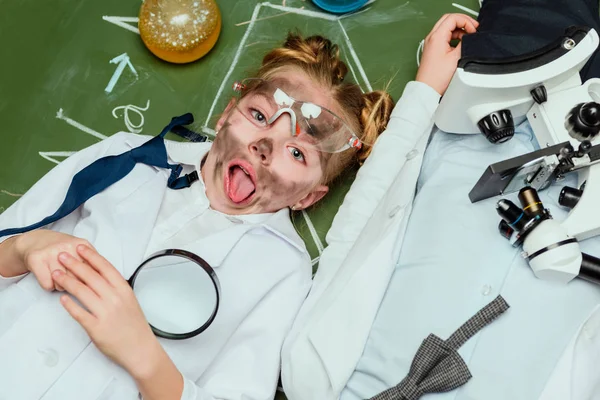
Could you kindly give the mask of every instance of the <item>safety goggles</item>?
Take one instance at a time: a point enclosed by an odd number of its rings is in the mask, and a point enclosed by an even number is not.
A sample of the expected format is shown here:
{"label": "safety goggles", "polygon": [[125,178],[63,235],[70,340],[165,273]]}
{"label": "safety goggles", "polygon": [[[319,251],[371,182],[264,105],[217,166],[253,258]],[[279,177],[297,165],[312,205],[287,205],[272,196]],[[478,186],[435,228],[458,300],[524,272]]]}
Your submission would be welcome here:
{"label": "safety goggles", "polygon": [[236,106],[239,112],[249,121],[260,129],[267,129],[284,114],[288,114],[290,121],[290,133],[294,137],[316,147],[320,152],[335,153],[352,148],[359,149],[364,145],[351,128],[339,117],[329,110],[314,103],[298,100],[272,82],[264,79],[250,78],[233,84],[233,89],[239,96]]}

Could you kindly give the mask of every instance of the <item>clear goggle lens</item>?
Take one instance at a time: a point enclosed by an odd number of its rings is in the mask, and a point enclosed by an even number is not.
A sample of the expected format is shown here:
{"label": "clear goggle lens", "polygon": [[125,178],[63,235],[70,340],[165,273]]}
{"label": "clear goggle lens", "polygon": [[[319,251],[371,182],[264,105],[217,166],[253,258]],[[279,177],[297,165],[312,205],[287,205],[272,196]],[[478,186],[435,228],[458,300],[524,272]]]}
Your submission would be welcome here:
{"label": "clear goggle lens", "polygon": [[241,82],[235,82],[233,86],[234,91],[238,93],[240,97],[236,105],[238,111],[252,123],[259,128],[267,128],[284,115],[289,117],[291,135],[316,147],[320,152],[335,153],[352,148],[359,149],[364,145],[350,127],[339,117],[329,110],[314,103],[297,100],[274,83],[261,79],[247,79]]}

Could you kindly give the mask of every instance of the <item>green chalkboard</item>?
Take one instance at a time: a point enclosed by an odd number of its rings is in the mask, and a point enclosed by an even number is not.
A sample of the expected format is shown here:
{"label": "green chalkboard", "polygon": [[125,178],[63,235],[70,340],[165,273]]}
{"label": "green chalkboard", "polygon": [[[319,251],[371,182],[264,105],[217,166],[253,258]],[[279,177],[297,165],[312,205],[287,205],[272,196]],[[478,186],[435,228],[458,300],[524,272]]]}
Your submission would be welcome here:
{"label": "green chalkboard", "polygon": [[[0,66],[0,121],[2,125],[0,148],[0,212],[7,208],[38,179],[66,156],[121,130],[127,130],[122,108],[113,113],[114,108],[131,105],[149,109],[140,112],[144,118],[142,134],[155,134],[174,116],[190,111],[197,117],[193,129],[210,128],[230,97],[231,82],[253,72],[267,50],[281,43],[289,30],[297,30],[304,34],[323,34],[339,44],[344,58],[351,67],[350,79],[359,83],[364,90],[384,88],[390,81],[389,90],[397,100],[405,84],[415,76],[419,44],[439,17],[446,12],[460,12],[461,7],[478,10],[478,0],[459,0],[460,4],[439,0],[408,1],[400,0],[377,0],[369,2],[362,11],[341,18],[321,11],[309,0],[273,0],[269,3],[252,0],[217,0],[223,19],[223,28],[217,45],[207,56],[192,64],[174,65],[159,60],[145,48],[136,31],[137,22],[131,21],[129,30],[111,22],[116,17],[130,21],[137,18],[141,2],[137,0],[76,1],[72,0],[37,1],[29,0],[16,1],[0,0],[2,11],[0,18],[0,36],[3,42]],[[323,202],[307,212],[322,243],[334,214],[350,184],[354,171],[349,171]],[[109,94],[105,90],[117,66],[109,61],[125,53],[129,58],[139,77],[126,68]],[[293,219],[314,257],[319,254],[304,215],[298,212]],[[140,125],[140,114],[128,112],[132,125]]]}

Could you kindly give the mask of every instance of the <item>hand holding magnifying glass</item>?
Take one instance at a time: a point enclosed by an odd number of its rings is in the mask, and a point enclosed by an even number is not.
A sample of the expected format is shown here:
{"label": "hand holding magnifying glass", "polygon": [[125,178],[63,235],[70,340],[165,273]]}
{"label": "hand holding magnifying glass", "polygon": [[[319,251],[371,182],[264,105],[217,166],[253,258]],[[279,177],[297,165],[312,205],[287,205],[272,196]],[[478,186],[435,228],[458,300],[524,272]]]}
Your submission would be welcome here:
{"label": "hand holding magnifying glass", "polygon": [[145,364],[146,359],[159,344],[153,334],[172,339],[191,338],[206,329],[215,318],[219,301],[219,285],[213,270],[201,259],[193,254],[179,250],[169,250],[152,256],[137,269],[129,282],[105,259],[93,250],[85,246],[77,246],[77,252],[85,262],[80,261],[66,253],[59,254],[59,260],[74,277],[57,270],[52,278],[79,301],[81,306],[68,296],[61,296],[61,302],[70,315],[84,328],[99,350],[129,371]]}

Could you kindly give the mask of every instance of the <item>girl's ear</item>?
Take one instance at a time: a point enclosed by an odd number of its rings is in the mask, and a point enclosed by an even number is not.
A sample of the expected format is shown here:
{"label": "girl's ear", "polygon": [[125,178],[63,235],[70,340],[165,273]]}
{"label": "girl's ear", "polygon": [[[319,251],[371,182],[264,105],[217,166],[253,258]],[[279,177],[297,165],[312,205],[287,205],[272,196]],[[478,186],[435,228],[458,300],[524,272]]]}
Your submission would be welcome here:
{"label": "girl's ear", "polygon": [[236,101],[233,97],[228,104],[226,108],[219,119],[215,127],[217,132],[221,129],[225,122],[230,112],[235,105]]}
{"label": "girl's ear", "polygon": [[302,199],[297,202],[293,207],[294,210],[302,210],[312,205],[320,200],[327,194],[329,190],[328,186],[324,185],[320,185],[315,188],[308,194]]}

